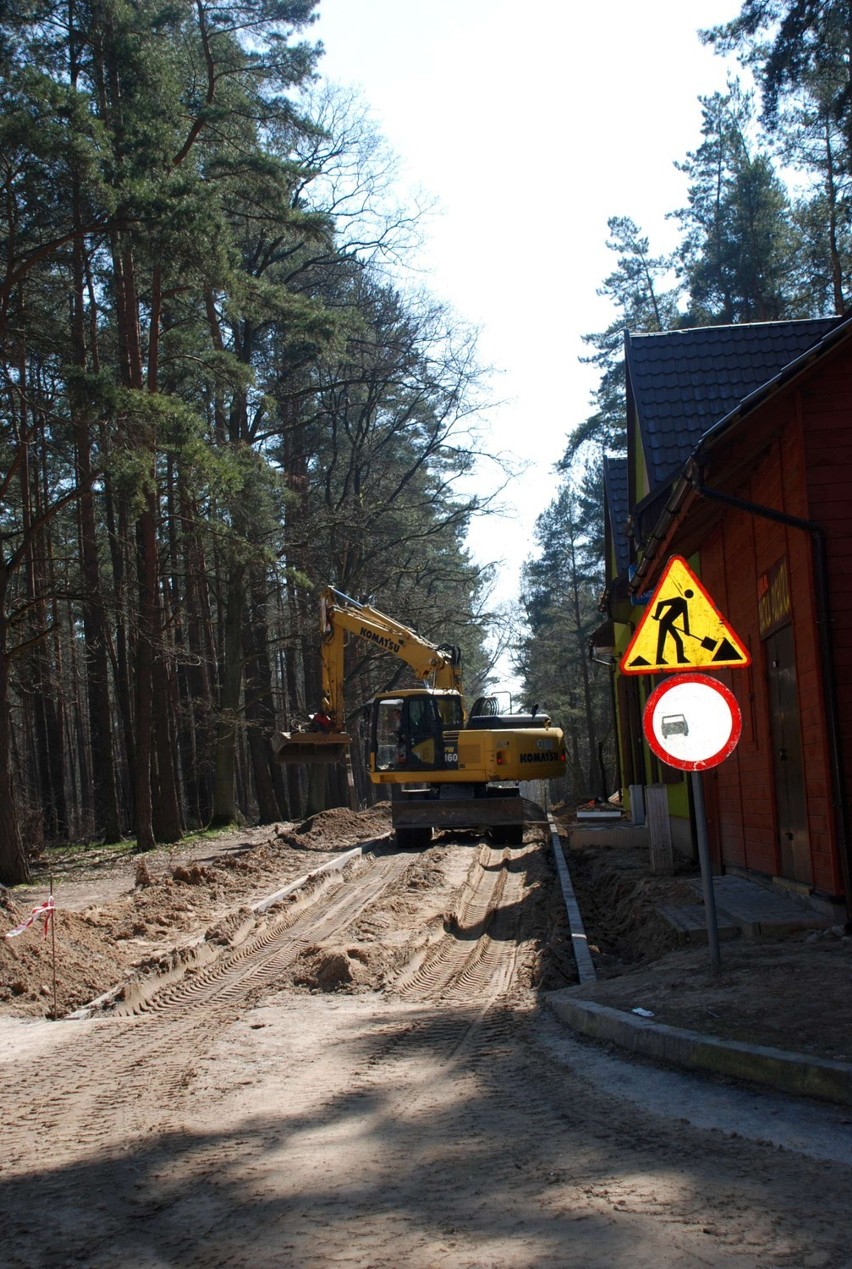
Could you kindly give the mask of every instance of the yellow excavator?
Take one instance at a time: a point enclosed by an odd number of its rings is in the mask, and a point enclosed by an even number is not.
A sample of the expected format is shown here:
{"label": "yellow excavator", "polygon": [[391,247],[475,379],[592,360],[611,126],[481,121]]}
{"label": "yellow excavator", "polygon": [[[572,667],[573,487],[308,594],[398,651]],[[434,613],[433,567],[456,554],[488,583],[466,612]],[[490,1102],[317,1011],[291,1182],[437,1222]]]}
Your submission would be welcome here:
{"label": "yellow excavator", "polygon": [[390,786],[393,824],[399,847],[415,849],[428,847],[433,828],[487,829],[498,844],[521,845],[525,812],[518,782],[563,777],[566,769],[565,735],[545,713],[500,714],[495,697],[481,697],[467,714],[464,705],[459,648],[433,644],[397,620],[330,587],[322,593],[320,608],[323,708],[312,717],[310,730],[275,734],[272,743],[278,761],[285,763],[335,762],[345,755],[352,738],[344,731],[344,650],[349,636],[360,638],[405,662],[423,686],[379,693],[371,700],[368,748],[369,776],[374,784]]}

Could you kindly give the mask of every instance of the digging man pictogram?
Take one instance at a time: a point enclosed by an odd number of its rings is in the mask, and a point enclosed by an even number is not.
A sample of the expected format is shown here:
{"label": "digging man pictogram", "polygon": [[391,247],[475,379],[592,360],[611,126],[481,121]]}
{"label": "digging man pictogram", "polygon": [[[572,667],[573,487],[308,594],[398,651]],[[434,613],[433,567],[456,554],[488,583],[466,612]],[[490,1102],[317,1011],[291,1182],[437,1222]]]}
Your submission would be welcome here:
{"label": "digging man pictogram", "polygon": [[[659,623],[656,657],[657,663],[662,665],[667,663],[664,653],[667,640],[670,636],[675,643],[677,664],[688,664],[689,660],[685,654],[682,634],[690,635],[688,611],[688,602],[694,595],[693,589],[685,589],[683,595],[660,601],[653,612],[653,619]],[[679,628],[675,623],[682,616],[683,626]]]}
{"label": "digging man pictogram", "polygon": [[750,665],[750,655],[685,560],[678,556],[672,556],[619,663],[622,673],[631,674],[664,672],[675,673],[695,667],[705,666],[718,668]]}

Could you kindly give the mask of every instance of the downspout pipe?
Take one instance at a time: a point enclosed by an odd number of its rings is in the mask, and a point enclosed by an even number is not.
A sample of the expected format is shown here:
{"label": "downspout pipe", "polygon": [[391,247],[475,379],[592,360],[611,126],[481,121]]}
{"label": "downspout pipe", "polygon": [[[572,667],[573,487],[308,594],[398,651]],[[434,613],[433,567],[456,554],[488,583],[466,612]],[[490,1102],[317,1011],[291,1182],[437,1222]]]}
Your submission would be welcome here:
{"label": "downspout pipe", "polygon": [[686,475],[692,487],[700,497],[806,532],[811,535],[816,594],[818,627],[832,782],[835,823],[842,844],[841,861],[848,918],[852,918],[852,844],[849,833],[849,817],[844,785],[841,743],[839,729],[835,670],[831,633],[831,623],[826,544],[822,528],[814,522],[710,488],[704,484],[700,466],[693,458],[688,465]]}

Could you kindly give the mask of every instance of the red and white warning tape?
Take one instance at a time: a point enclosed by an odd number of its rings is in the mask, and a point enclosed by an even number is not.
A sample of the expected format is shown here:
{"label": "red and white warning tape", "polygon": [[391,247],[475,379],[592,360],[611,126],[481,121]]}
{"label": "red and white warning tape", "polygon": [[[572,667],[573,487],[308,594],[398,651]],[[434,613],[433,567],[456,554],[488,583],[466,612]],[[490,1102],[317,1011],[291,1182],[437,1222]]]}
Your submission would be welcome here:
{"label": "red and white warning tape", "polygon": [[15,928],[5,933],[7,938],[15,937],[21,934],[38,920],[44,921],[44,937],[47,937],[49,926],[55,912],[55,897],[51,894],[46,901],[33,908],[30,916]]}

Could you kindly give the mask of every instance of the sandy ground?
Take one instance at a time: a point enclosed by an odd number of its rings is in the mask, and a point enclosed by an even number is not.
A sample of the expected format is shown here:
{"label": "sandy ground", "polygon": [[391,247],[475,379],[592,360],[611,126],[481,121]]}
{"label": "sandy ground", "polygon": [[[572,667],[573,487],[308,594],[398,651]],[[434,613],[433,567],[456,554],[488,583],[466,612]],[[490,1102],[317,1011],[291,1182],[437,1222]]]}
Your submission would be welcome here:
{"label": "sandy ground", "polygon": [[[545,837],[529,831],[523,848],[509,851],[463,835],[439,838],[423,855],[397,852],[383,812],[329,812],[306,825],[256,830],[134,860],[55,872],[58,1012],[63,1016],[107,992],[106,1002],[74,1021],[45,1021],[52,1008],[51,942],[33,931],[0,943],[1,1259],[10,1266],[401,1266],[699,1265],[756,1266],[849,1266],[851,1170],[640,1106],[591,1081],[581,1046],[565,1049],[540,993],[571,981],[560,893]],[[601,963],[607,974],[620,963],[636,983],[650,968],[623,932],[606,947],[600,920]],[[257,903],[360,842],[368,846],[341,871],[323,872],[264,912]],[[631,898],[632,923],[666,960],[663,932],[654,929],[652,885]],[[7,896],[0,927],[11,928],[40,894]]]}

